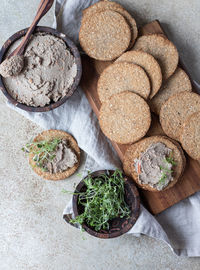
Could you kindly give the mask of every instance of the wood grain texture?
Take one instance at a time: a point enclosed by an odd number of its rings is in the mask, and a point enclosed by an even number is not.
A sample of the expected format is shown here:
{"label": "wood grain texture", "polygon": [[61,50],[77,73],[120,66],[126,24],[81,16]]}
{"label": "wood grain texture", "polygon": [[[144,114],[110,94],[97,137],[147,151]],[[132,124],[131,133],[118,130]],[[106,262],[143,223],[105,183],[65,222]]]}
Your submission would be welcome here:
{"label": "wood grain texture", "polygon": [[[171,206],[195,193],[200,190],[200,164],[186,155],[187,163],[184,174],[177,184],[173,187],[168,190],[161,192],[152,192],[139,189],[140,195],[145,205],[152,214],[156,214],[160,213]],[[95,70],[93,60],[87,57],[83,57],[83,74],[82,78],[81,85],[85,93],[92,108],[97,116],[98,117],[101,104],[98,97],[96,89],[99,76]],[[165,34],[161,27],[159,21],[154,21],[144,26],[140,31],[140,34]],[[128,145],[120,145],[113,142],[111,143],[117,152],[122,162],[123,157]],[[188,73],[186,69],[186,73]]]}

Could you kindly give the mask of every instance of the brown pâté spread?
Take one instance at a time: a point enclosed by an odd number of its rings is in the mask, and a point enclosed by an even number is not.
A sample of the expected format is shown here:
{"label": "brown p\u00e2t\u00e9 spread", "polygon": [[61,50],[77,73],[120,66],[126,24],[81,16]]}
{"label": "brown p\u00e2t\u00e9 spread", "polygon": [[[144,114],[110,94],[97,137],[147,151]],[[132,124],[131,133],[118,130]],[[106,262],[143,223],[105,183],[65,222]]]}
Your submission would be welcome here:
{"label": "brown p\u00e2t\u00e9 spread", "polygon": [[[46,33],[38,33],[33,35],[29,43],[26,48],[24,55],[24,66],[21,72],[16,76],[5,78],[3,78],[4,85],[13,98],[19,102],[34,107],[42,107],[48,104],[52,101],[55,102],[66,95],[73,83],[77,73],[77,67],[74,56],[71,53],[62,39]],[[21,40],[15,42],[9,51],[8,54],[18,45]]]}
{"label": "brown p\u00e2t\u00e9 spread", "polygon": [[22,55],[14,55],[9,58],[5,59],[0,65],[0,74],[5,78],[12,76],[17,76],[22,70],[24,66],[24,56]]}
{"label": "brown p\u00e2t\u00e9 spread", "polygon": [[68,169],[68,168],[72,168],[77,162],[77,157],[76,155],[70,147],[67,140],[64,139],[63,138],[57,146],[55,152],[54,152],[50,154],[56,156],[52,159],[54,160],[49,160],[49,161],[44,163],[43,168],[52,174],[62,172]]}
{"label": "brown p\u00e2t\u00e9 spread", "polygon": [[141,153],[141,154],[139,158],[134,160],[135,171],[136,171],[138,175],[138,179],[139,183],[147,185],[158,190],[161,190],[165,188],[173,179],[173,172],[172,168],[173,166],[173,162],[171,162],[169,158],[172,154],[172,150],[169,148],[165,146],[165,144],[158,142],[159,143],[154,143],[149,146],[146,150],[145,152]]}

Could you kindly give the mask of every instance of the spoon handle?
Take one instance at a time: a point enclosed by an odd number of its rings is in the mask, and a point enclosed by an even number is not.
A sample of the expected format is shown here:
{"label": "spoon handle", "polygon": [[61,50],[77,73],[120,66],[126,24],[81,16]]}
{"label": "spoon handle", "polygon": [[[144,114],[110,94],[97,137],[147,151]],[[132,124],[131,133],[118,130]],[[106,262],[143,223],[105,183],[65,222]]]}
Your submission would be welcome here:
{"label": "spoon handle", "polygon": [[41,0],[40,4],[37,11],[36,15],[32,23],[22,41],[18,47],[9,55],[9,58],[14,55],[23,55],[24,51],[24,50],[26,46],[29,41],[30,37],[32,34],[36,26],[40,20],[48,11],[52,6],[54,1],[55,0]]}

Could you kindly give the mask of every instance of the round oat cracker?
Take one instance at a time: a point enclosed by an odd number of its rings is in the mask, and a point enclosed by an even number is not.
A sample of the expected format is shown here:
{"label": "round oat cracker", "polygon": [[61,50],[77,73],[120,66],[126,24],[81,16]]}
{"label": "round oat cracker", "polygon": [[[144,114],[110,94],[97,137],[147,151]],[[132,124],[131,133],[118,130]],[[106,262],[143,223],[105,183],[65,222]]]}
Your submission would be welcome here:
{"label": "round oat cracker", "polygon": [[130,145],[127,149],[124,155],[123,160],[123,169],[126,175],[130,177],[132,177],[132,173],[134,161],[132,158],[136,150],[138,143],[134,143]]}
{"label": "round oat cracker", "polygon": [[46,130],[36,136],[33,141],[35,142],[45,140],[51,140],[55,138],[66,139],[69,143],[70,148],[73,150],[77,157],[78,162],[71,168],[70,168],[65,171],[53,174],[48,172],[45,172],[40,168],[36,166],[34,161],[33,160],[33,154],[29,154],[29,163],[37,174],[43,178],[49,180],[60,180],[65,179],[72,175],[78,168],[80,163],[80,150],[76,141],[71,135],[63,131],[59,130]]}
{"label": "round oat cracker", "polygon": [[168,99],[170,97],[177,93],[185,91],[187,91],[191,92],[192,90],[192,86],[189,78],[185,71],[180,68],[177,68],[175,72],[169,79],[165,81],[158,93],[156,95],[149,103],[150,107],[152,111],[159,115],[161,107]]}
{"label": "round oat cracker", "polygon": [[115,63],[107,67],[102,73],[98,81],[97,88],[98,95],[101,102],[105,102],[108,98],[115,94],[125,91],[131,91],[137,94],[146,99],[147,99],[150,93],[150,82],[148,77],[144,70],[139,66],[132,63],[122,62],[118,62],[120,63]]}
{"label": "round oat cracker", "polygon": [[123,16],[116,12],[109,10],[104,11],[93,14],[93,16],[84,20],[81,26],[79,34],[79,40],[82,48],[89,56],[98,60],[102,60],[106,61],[114,59],[121,55],[128,47],[130,42],[131,35],[130,28],[127,23]]}
{"label": "round oat cracker", "polygon": [[126,174],[132,177],[134,180],[138,185],[140,187],[147,190],[157,192],[161,192],[155,188],[152,187],[147,184],[141,184],[138,180],[138,174],[135,169],[134,162],[134,160],[140,158],[141,153],[145,152],[146,150],[151,144],[160,142],[164,144],[173,151],[173,156],[175,163],[176,161],[176,166],[174,166],[174,170],[173,181],[170,182],[162,191],[163,191],[170,188],[175,185],[182,175],[185,167],[185,161],[186,163],[185,157],[183,151],[180,146],[177,142],[164,136],[152,136],[143,139],[136,143],[131,145],[127,150],[125,153],[123,163],[123,168]]}
{"label": "round oat cracker", "polygon": [[200,160],[200,111],[193,114],[189,117],[187,119],[184,123],[181,132],[180,141],[184,149],[188,154],[190,156],[194,159],[196,160]]}
{"label": "round oat cracker", "polygon": [[180,140],[181,131],[184,123],[186,119],[194,113],[198,111],[200,111],[200,95],[197,94],[193,92],[184,91],[186,92],[181,92],[170,97],[162,106],[160,112],[160,122],[163,129],[166,134],[170,137],[176,140]]}
{"label": "round oat cracker", "polygon": [[135,51],[134,50],[126,52],[119,57],[115,62],[124,62],[124,61],[133,63],[138,65],[143,68],[149,77],[150,78],[151,86],[151,92],[149,98],[151,99],[159,90],[161,86],[162,82],[162,74],[161,69],[158,63],[153,56],[145,52],[141,51]]}
{"label": "round oat cracker", "polygon": [[149,35],[145,35],[138,38],[135,44],[133,49],[136,50],[141,50],[150,54],[157,60],[160,66],[162,71],[162,75],[164,80],[168,79],[174,72],[176,70],[178,63],[179,55],[178,57],[178,52],[174,44],[165,37],[163,35],[155,34],[151,34]]}
{"label": "round oat cracker", "polygon": [[132,48],[138,35],[138,31],[137,27],[136,22],[132,16],[119,4],[115,2],[105,1],[101,1],[92,5],[83,11],[83,15],[82,22],[83,22],[88,19],[87,18],[91,17],[96,13],[107,10],[111,10],[117,12],[125,18],[131,30],[131,38],[129,48]]}
{"label": "round oat cracker", "polygon": [[100,110],[99,119],[100,126],[104,134],[111,140],[121,144],[126,144],[135,142],[146,135],[151,123],[151,116],[149,107],[145,100],[138,95],[134,93],[129,91],[125,91],[114,95],[110,97],[107,101],[103,103]]}

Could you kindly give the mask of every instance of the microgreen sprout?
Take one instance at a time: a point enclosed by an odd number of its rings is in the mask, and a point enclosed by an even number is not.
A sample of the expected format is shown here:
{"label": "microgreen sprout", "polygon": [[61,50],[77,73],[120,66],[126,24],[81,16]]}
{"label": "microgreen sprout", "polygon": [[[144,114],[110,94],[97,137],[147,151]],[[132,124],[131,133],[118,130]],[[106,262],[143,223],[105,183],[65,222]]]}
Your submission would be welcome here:
{"label": "microgreen sprout", "polygon": [[167,174],[164,172],[162,172],[162,175],[159,181],[159,183],[160,185],[165,184],[165,181],[167,177]]}
{"label": "microgreen sprout", "polygon": [[173,154],[171,151],[170,154],[167,158],[166,156],[165,162],[172,164],[174,167],[176,164],[175,160],[174,162]]}
{"label": "microgreen sprout", "polygon": [[113,219],[118,217],[122,218],[124,217],[128,218],[130,215],[130,210],[128,206],[125,201],[124,179],[121,171],[118,169],[112,174],[103,174],[94,178],[92,177],[91,173],[84,179],[86,190],[78,194],[78,205],[83,207],[83,212],[78,216],[76,218],[71,220],[71,223],[78,223],[81,225],[85,223],[96,231],[105,230],[109,230],[109,221]]}
{"label": "microgreen sprout", "polygon": [[[160,185],[165,184],[166,178],[167,180],[167,175],[174,172],[172,171],[174,170],[171,170],[166,167],[160,166],[160,170],[162,171],[162,175],[159,181],[159,183]],[[170,152],[170,155],[164,159],[164,162],[168,164],[171,164],[172,166],[176,166],[176,162],[174,161],[173,154],[174,153]]]}
{"label": "microgreen sprout", "polygon": [[45,171],[48,169],[44,168],[44,163],[50,161],[51,161],[55,158],[55,154],[54,153],[58,144],[61,142],[61,139],[56,138],[50,141],[45,140],[37,142],[31,141],[31,142],[26,144],[22,149],[24,152],[33,154],[33,160],[38,167]]}

